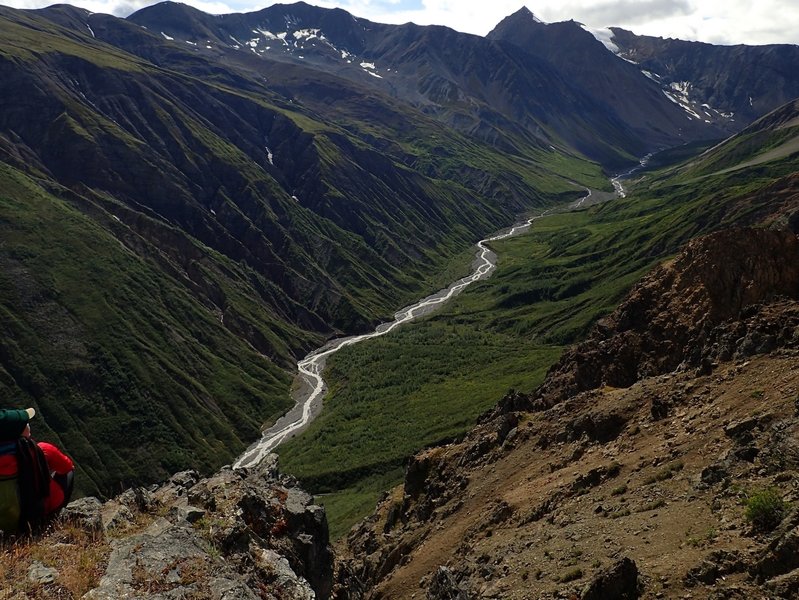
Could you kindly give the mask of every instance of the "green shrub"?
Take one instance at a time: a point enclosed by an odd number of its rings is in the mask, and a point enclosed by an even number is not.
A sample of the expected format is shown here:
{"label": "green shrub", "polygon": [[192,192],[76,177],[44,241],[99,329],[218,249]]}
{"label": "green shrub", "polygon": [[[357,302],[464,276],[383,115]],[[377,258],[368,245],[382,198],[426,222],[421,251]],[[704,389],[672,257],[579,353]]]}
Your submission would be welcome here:
{"label": "green shrub", "polygon": [[566,583],[577,580],[583,577],[583,570],[579,568],[575,568],[565,573],[558,579],[560,583]]}
{"label": "green shrub", "polygon": [[773,488],[769,488],[750,494],[745,503],[746,508],[745,513],[746,519],[752,524],[755,529],[762,531],[770,531],[778,526],[785,514],[787,508],[778,491]]}
{"label": "green shrub", "polygon": [[611,492],[611,496],[615,496],[622,495],[626,493],[628,489],[626,484],[622,484],[621,486],[614,488]]}
{"label": "green shrub", "polygon": [[683,461],[679,461],[668,465],[653,475],[647,478],[644,482],[645,485],[650,485],[655,483],[664,481],[673,477],[678,472],[684,468]]}

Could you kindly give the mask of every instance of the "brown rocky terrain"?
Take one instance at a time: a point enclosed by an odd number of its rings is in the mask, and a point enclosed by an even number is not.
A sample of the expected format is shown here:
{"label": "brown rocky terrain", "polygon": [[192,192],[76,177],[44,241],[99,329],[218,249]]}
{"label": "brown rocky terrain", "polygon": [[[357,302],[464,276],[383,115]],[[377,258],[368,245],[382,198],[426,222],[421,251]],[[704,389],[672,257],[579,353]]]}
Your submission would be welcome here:
{"label": "brown rocky terrain", "polygon": [[162,486],[132,489],[103,504],[93,496],[74,501],[64,510],[58,522],[45,534],[4,547],[4,557],[0,564],[0,598],[23,600],[38,598],[84,598],[88,600],[117,600],[125,598],[246,600],[305,600],[329,598],[333,582],[333,561],[324,509],[313,504],[311,496],[298,488],[295,480],[277,473],[277,455],[270,455],[256,469],[233,471],[227,468],[204,480],[194,471],[178,473]]}
{"label": "brown rocky terrain", "polygon": [[799,246],[794,232],[737,228],[692,240],[677,257],[643,279],[614,313],[597,324],[589,339],[566,353],[536,393],[507,395],[462,441],[420,452],[408,465],[404,485],[387,494],[371,517],[351,531],[340,559],[340,597],[460,599],[479,598],[799,598],[799,509],[792,507],[799,495]]}

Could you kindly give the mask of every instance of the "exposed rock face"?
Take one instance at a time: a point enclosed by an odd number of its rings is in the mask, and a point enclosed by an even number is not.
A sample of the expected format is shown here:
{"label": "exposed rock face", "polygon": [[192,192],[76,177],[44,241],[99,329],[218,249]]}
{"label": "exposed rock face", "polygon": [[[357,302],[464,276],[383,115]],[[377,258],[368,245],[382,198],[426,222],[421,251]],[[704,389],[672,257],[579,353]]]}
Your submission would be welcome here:
{"label": "exposed rock face", "polygon": [[793,232],[756,229],[730,229],[692,240],[674,260],[659,267],[643,279],[612,314],[598,322],[589,338],[564,354],[535,394],[534,404],[549,406],[582,391],[604,386],[628,387],[641,378],[670,372],[681,366],[709,369],[713,362],[767,352],[779,346],[799,344],[795,326],[797,313],[792,310],[787,323],[783,311],[775,321],[761,305],[780,297],[799,299],[799,242]]}
{"label": "exposed rock face", "polygon": [[294,479],[280,476],[277,470],[277,457],[273,454],[252,470],[235,471],[224,469],[210,478],[200,480],[195,472],[179,473],[163,486],[150,490],[131,490],[104,505],[84,499],[72,503],[66,512],[68,517],[92,525],[101,516],[106,531],[113,529],[112,554],[100,585],[85,596],[88,600],[116,600],[120,598],[211,598],[223,600],[257,599],[306,600],[330,598],[333,582],[333,555],[328,543],[328,530],[324,509],[313,504],[311,496],[296,487]]}
{"label": "exposed rock face", "polygon": [[581,600],[635,600],[639,597],[638,588],[638,571],[634,561],[625,557],[597,575],[586,587],[581,596]]}

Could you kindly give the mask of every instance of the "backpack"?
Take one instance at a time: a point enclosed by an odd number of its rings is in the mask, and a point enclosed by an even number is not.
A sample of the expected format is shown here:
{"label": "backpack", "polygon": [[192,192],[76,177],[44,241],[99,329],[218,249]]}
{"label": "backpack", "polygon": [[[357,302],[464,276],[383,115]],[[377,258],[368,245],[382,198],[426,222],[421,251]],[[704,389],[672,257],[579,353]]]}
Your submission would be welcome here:
{"label": "backpack", "polygon": [[50,474],[44,454],[35,442],[29,438],[19,438],[16,442],[16,454],[18,465],[17,474],[0,478],[0,529],[7,535],[34,529],[43,523],[45,515],[45,501],[50,491]]}
{"label": "backpack", "polygon": [[6,535],[12,535],[16,533],[20,522],[20,518],[21,514],[18,481],[17,474],[9,476],[0,477],[0,532]]}

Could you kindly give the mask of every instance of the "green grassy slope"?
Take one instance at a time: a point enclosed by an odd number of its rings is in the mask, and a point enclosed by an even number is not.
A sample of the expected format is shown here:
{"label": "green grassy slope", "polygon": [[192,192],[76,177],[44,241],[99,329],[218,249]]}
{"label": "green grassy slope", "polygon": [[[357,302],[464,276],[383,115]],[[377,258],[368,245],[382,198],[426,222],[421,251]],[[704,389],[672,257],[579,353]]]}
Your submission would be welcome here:
{"label": "green grassy slope", "polygon": [[[108,489],[113,483],[162,478],[189,464],[205,469],[234,457],[258,432],[262,422],[278,415],[288,404],[289,375],[223,326],[215,312],[197,302],[177,278],[168,276],[155,261],[137,256],[110,232],[15,169],[0,164],[0,237],[3,241],[0,275],[0,390],[7,406],[37,405],[41,412],[33,426],[36,437],[56,440],[78,459],[80,490]],[[259,316],[269,319],[262,309]]]}
{"label": "green grassy slope", "polygon": [[[470,287],[438,313],[417,324],[407,325],[387,336],[343,350],[329,360],[327,374],[331,389],[325,411],[306,433],[279,449],[283,466],[300,477],[311,489],[327,493],[333,531],[340,534],[371,509],[386,480],[400,481],[403,461],[413,450],[440,439],[455,436],[469,428],[478,412],[492,406],[509,387],[532,390],[559,355],[559,348],[582,338],[597,319],[611,311],[640,276],[692,237],[731,225],[784,224],[799,213],[799,154],[782,159],[698,178],[686,176],[683,167],[650,173],[635,185],[628,197],[582,211],[558,214],[536,221],[529,234],[493,243],[499,255],[498,269],[490,279]],[[739,140],[734,138],[716,149],[712,160],[737,151]],[[786,137],[782,129],[762,135],[767,142]],[[704,158],[691,163],[701,169]]]}

